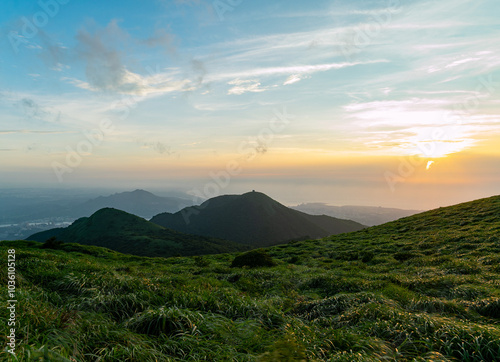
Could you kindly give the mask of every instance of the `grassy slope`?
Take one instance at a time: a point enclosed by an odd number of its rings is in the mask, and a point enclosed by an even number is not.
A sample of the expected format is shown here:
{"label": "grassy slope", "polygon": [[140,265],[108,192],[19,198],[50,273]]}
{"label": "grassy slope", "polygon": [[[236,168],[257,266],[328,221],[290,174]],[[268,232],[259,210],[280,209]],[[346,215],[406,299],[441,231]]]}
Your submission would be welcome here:
{"label": "grassy slope", "polygon": [[[498,361],[500,354],[500,196],[429,212],[358,232],[315,241],[299,242],[267,249],[279,265],[274,267],[252,269],[228,268],[235,255],[228,254],[211,256],[162,259],[128,256],[98,248],[78,247],[92,255],[75,252],[36,249],[38,244],[17,242],[17,252],[19,316],[18,337],[19,354],[34,353],[43,346],[62,356],[71,356],[80,361],[93,361],[100,357],[105,361],[199,361],[203,360],[270,361],[284,360],[379,361],[383,359],[403,361]],[[6,260],[6,249],[16,242],[2,242],[2,260]],[[0,317],[7,318],[6,309],[0,308]],[[6,273],[2,273],[1,282],[6,286]]]}
{"label": "grassy slope", "polygon": [[[105,208],[98,211],[89,217],[81,218],[65,229],[53,229],[57,234],[57,239],[69,242],[106,247],[124,253],[145,256],[161,256],[166,257],[180,255],[187,256],[241,251],[249,248],[239,244],[224,240],[185,234],[165,228],[123,211],[111,208]],[[50,234],[50,230],[33,235],[29,240],[45,241]]]}

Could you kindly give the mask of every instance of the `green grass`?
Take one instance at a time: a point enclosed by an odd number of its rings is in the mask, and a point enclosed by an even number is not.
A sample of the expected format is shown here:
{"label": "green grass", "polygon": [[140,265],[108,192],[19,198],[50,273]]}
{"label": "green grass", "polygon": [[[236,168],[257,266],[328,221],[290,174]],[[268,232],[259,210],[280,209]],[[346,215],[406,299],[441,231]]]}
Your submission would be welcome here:
{"label": "green grass", "polygon": [[[63,244],[61,250],[42,249],[40,243],[20,241],[0,243],[1,259],[6,260],[7,249],[16,247],[18,318],[17,332],[18,360],[77,361],[416,361],[500,361],[500,198],[496,197],[432,211],[361,231],[320,240],[302,241],[265,249],[276,265],[271,267],[230,267],[237,254],[206,255],[201,257],[148,258],[122,254],[98,247]],[[14,361],[6,352],[0,352],[0,359]],[[7,285],[7,273],[0,274],[2,284]],[[0,308],[2,321],[7,318],[7,310]],[[6,333],[5,322],[0,333]]]}

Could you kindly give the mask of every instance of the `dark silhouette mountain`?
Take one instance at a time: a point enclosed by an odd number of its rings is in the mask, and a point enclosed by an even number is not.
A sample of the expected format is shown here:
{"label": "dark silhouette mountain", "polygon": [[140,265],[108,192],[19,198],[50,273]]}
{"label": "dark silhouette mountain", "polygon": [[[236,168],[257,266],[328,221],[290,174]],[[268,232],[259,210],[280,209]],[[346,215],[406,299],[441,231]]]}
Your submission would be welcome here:
{"label": "dark silhouette mountain", "polygon": [[186,208],[174,214],[170,213],[162,213],[151,219],[153,223],[179,231],[192,234],[216,237],[256,246],[266,246],[296,240],[311,238],[319,238],[331,235],[360,230],[365,226],[353,221],[334,218],[327,216],[315,216],[291,209],[281,204],[261,192],[250,192],[242,195],[228,195],[212,198],[200,205]]}
{"label": "dark silhouette mountain", "polygon": [[106,208],[98,211],[89,217],[80,218],[67,228],[57,228],[32,235],[26,239],[42,242],[53,236],[65,242],[74,242],[79,244],[100,246],[124,253],[142,256],[165,257],[180,255],[188,256],[221,253],[248,250],[246,246],[225,240],[186,234],[165,228],[134,215],[112,208]]}
{"label": "dark silhouette mountain", "polygon": [[378,225],[412,215],[423,212],[423,210],[409,210],[393,208],[376,207],[368,206],[333,206],[322,203],[307,203],[292,207],[293,209],[314,215],[326,215],[339,218],[352,220],[368,226]]}
{"label": "dark silhouette mountain", "polygon": [[193,204],[190,200],[177,197],[163,197],[157,196],[147,191],[138,189],[134,191],[117,193],[109,196],[102,196],[88,201],[82,204],[77,206],[75,211],[78,217],[90,215],[103,208],[114,208],[146,218],[150,218],[159,213],[164,212],[175,212]]}
{"label": "dark silhouette mountain", "polygon": [[36,241],[43,242],[52,237],[59,237],[60,234],[64,232],[67,228],[64,228],[60,227],[58,228],[54,228],[38,232],[29,236],[24,239],[27,240],[32,240]]}

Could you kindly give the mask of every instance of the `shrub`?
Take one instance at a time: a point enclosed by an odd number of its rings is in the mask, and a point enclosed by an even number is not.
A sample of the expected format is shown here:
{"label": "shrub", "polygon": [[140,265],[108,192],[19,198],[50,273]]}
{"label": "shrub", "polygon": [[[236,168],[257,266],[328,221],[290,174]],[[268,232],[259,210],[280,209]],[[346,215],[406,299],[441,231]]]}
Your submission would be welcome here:
{"label": "shrub", "polygon": [[231,267],[242,267],[247,266],[251,268],[256,267],[271,267],[276,265],[275,261],[262,249],[254,250],[245,253],[236,257],[232,262]]}
{"label": "shrub", "polygon": [[63,243],[63,241],[59,240],[56,239],[56,237],[52,237],[48,239],[47,239],[41,247],[41,248],[46,249],[60,249]]}

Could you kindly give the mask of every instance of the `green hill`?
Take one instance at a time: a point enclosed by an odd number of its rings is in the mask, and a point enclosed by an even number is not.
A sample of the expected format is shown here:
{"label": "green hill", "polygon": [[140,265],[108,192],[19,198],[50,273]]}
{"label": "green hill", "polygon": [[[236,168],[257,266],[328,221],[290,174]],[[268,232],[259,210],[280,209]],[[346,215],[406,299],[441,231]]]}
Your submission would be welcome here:
{"label": "green hill", "polygon": [[267,246],[290,241],[324,237],[331,235],[360,230],[365,226],[353,221],[338,219],[324,215],[320,216],[309,215],[289,208],[281,204],[261,192],[250,192],[242,195],[226,195],[213,198],[208,200],[199,206],[189,207],[174,214],[168,213],[162,213],[152,218],[150,222],[182,232],[221,238],[255,246]]}
{"label": "green hill", "polygon": [[248,249],[248,247],[232,242],[213,238],[190,235],[167,229],[136,216],[114,208],[105,208],[96,212],[91,216],[78,219],[73,224],[66,228],[58,228],[34,234],[26,239],[42,242],[53,236],[59,240],[87,245],[92,245],[104,247],[124,253],[152,257],[157,256],[166,257],[180,255],[200,255],[239,251]]}
{"label": "green hill", "polygon": [[[438,209],[353,233],[271,247],[252,254],[222,254],[199,257],[149,258],[126,255],[93,246],[63,245],[63,250],[41,249],[41,243],[22,241],[0,243],[0,257],[7,261],[7,250],[16,249],[17,360],[30,360],[47,355],[47,360],[108,361],[457,361],[500,361],[500,196],[449,207]],[[9,320],[9,310],[0,307],[0,319]],[[257,265],[256,254],[267,267],[247,267]],[[7,336],[7,323],[0,325],[0,333]],[[1,273],[0,282],[7,286],[7,273]],[[13,361],[3,350],[0,358]]]}

